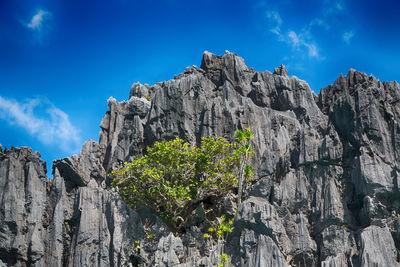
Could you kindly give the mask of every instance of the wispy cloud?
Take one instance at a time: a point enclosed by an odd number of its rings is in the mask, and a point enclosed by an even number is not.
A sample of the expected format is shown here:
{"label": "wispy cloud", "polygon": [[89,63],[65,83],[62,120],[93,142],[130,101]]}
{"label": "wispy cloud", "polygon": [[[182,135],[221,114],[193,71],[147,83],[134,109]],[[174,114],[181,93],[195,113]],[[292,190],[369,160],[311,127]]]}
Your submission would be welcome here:
{"label": "wispy cloud", "polygon": [[45,23],[49,21],[52,16],[52,15],[49,11],[42,9],[38,9],[36,12],[29,21],[30,22],[26,23],[26,27],[34,31],[38,31],[38,32],[42,31],[42,30],[45,25]]}
{"label": "wispy cloud", "polygon": [[329,30],[332,28],[336,28],[337,16],[339,16],[346,12],[346,5],[344,0],[324,0],[323,2],[323,6],[319,16],[311,20],[309,27],[310,31],[314,26],[319,26],[323,28],[325,30]]}
{"label": "wispy cloud", "polygon": [[300,42],[300,41],[297,35],[294,31],[290,31],[288,34],[289,40],[292,44],[294,46],[298,46]]}
{"label": "wispy cloud", "polygon": [[323,14],[325,16],[339,13],[345,10],[345,4],[343,0],[336,1],[328,0],[326,1],[324,1],[324,5]]}
{"label": "wispy cloud", "polygon": [[267,11],[266,15],[270,25],[270,31],[275,34],[279,36],[281,33],[280,26],[281,28],[282,20],[279,13],[278,12],[273,10],[268,10],[270,11]]}
{"label": "wispy cloud", "polygon": [[324,29],[324,30],[328,30],[332,27],[328,24],[330,23],[327,23],[325,19],[318,18],[314,18],[313,21],[312,19],[308,26],[308,27],[310,31],[312,27],[317,26],[318,26]]}
{"label": "wispy cloud", "polygon": [[302,34],[298,35],[297,33],[293,31],[289,31],[288,36],[288,41],[293,47],[302,48],[302,47],[307,49],[308,53],[309,56],[315,58],[319,58],[318,50],[316,44],[306,40],[306,39]]}
{"label": "wispy cloud", "polygon": [[354,31],[348,31],[344,32],[342,36],[343,40],[346,44],[350,44],[351,40],[352,39],[354,35]]}
{"label": "wispy cloud", "polygon": [[268,20],[269,30],[278,37],[278,40],[286,43],[296,50],[301,50],[305,49],[308,53],[309,57],[320,59],[317,46],[314,41],[310,36],[308,29],[303,29],[302,33],[297,33],[292,30],[286,30],[282,31],[281,27],[283,23],[283,21],[279,13],[275,10],[267,10],[266,16]]}
{"label": "wispy cloud", "polygon": [[[338,20],[339,17],[346,13],[346,5],[344,0],[325,0],[321,3],[323,7],[319,16],[312,18],[309,22],[302,25],[285,25],[281,15],[275,7],[266,11],[266,17],[268,24],[268,28],[270,32],[277,36],[278,40],[286,43],[296,51],[298,56],[300,51],[303,55],[307,53],[308,57],[319,60],[323,60],[324,56],[320,54],[320,47],[318,43],[318,37],[322,30],[328,31],[334,28],[333,23]],[[348,44],[354,35],[354,31],[348,31],[342,34],[340,37]]]}
{"label": "wispy cloud", "polygon": [[48,145],[55,145],[66,152],[72,153],[77,152],[81,144],[81,139],[77,130],[71,123],[67,114],[55,106],[49,101],[45,99],[30,99],[23,103],[4,98],[0,96],[0,117],[9,123],[23,128],[32,136],[36,137],[41,143]]}

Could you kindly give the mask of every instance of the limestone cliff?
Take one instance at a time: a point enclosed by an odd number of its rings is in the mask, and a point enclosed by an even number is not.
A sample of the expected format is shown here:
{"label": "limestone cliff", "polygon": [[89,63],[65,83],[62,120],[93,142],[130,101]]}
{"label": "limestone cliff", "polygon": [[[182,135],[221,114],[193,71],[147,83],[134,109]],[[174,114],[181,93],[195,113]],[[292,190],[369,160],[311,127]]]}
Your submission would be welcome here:
{"label": "limestone cliff", "polygon": [[[119,164],[143,153],[146,146],[156,141],[179,137],[198,145],[202,136],[223,136],[231,140],[236,129],[250,127],[254,133],[255,156],[252,162],[257,172],[255,181],[245,193],[246,200],[238,207],[234,224],[235,228],[223,250],[231,256],[231,266],[399,266],[400,232],[399,154],[400,150],[400,85],[396,82],[382,82],[371,76],[352,70],[337,79],[334,84],[322,89],[320,94],[313,93],[306,82],[290,75],[282,65],[271,72],[258,72],[246,66],[243,59],[231,52],[219,57],[205,51],[200,67],[190,67],[173,79],[152,85],[133,84],[128,101],[118,102],[111,97],[108,101],[108,109],[101,123],[100,141],[87,141],[79,154],[54,162],[53,181],[45,177],[45,167],[38,154],[27,148],[0,149],[0,266],[138,266],[214,266],[220,252],[210,250],[199,229],[203,219],[204,207],[197,208],[186,233],[174,236],[163,223],[148,210],[133,211],[121,200],[116,189],[110,188],[110,178],[105,174]],[[232,204],[228,195],[221,203],[213,203],[213,208],[233,213]],[[136,241],[140,241],[141,249],[132,248]],[[145,238],[148,232],[156,233],[154,238]]]}

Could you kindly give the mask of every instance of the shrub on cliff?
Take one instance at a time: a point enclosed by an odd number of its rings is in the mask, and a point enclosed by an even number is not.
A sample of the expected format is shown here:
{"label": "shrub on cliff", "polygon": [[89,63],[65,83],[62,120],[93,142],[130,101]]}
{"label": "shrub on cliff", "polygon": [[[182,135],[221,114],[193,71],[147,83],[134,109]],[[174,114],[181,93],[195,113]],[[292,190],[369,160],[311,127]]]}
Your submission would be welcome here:
{"label": "shrub on cliff", "polygon": [[147,155],[140,157],[136,157],[130,162],[112,172],[114,179],[112,185],[118,187],[121,195],[126,203],[133,207],[142,204],[155,211],[168,225],[177,231],[196,204],[211,196],[216,197],[222,197],[239,186],[239,196],[244,181],[249,180],[252,175],[251,167],[247,163],[247,159],[252,152],[250,144],[251,130],[239,130],[236,134],[236,143],[231,143],[221,137],[215,137],[202,138],[200,147],[193,146],[179,138],[169,141],[156,142],[152,147],[147,147]]}

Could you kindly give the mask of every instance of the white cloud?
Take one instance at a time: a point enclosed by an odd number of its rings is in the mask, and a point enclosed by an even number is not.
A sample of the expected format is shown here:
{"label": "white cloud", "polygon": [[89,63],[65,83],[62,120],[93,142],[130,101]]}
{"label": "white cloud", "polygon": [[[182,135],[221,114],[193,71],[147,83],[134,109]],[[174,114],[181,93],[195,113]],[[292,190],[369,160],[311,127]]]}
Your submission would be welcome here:
{"label": "white cloud", "polygon": [[36,13],[34,14],[30,20],[26,25],[29,29],[36,31],[41,31],[44,25],[44,23],[50,19],[52,15],[50,12],[42,9],[38,9]]}
{"label": "white cloud", "polygon": [[354,35],[354,32],[352,31],[346,31],[348,32],[344,32],[342,36],[343,39],[345,43],[350,44],[350,42]]}
{"label": "white cloud", "polygon": [[270,31],[275,34],[279,36],[281,33],[280,27],[282,23],[282,20],[279,13],[276,11],[270,10],[268,11],[267,11],[266,15],[270,25]]}
{"label": "white cloud", "polygon": [[43,99],[31,99],[24,103],[6,99],[0,96],[0,118],[5,119],[9,124],[17,125],[25,129],[30,135],[35,137],[44,144],[57,146],[66,152],[77,152],[81,144],[81,139],[77,130],[70,122],[67,114],[55,106],[47,100]]}
{"label": "white cloud", "polygon": [[[298,52],[307,52],[309,57],[319,60],[323,60],[325,58],[320,55],[318,43],[316,37],[318,37],[321,29],[328,31],[334,28],[333,25],[339,20],[338,16],[341,16],[346,13],[346,5],[345,0],[323,0],[322,9],[319,16],[312,18],[309,22],[302,25],[284,25],[284,24],[279,12],[275,10],[267,10],[266,15],[268,22],[269,31],[275,35],[276,35],[279,41],[287,43]],[[349,43],[354,34],[353,30],[345,33],[341,36],[346,43]],[[290,28],[296,28],[296,31],[290,30]]]}
{"label": "white cloud", "polygon": [[289,42],[294,46],[298,46],[300,41],[299,40],[299,39],[297,35],[294,31],[290,31],[288,35],[289,39]]}
{"label": "white cloud", "polygon": [[335,1],[330,0],[326,0],[323,2],[323,6],[322,11],[320,16],[315,18],[311,20],[307,27],[308,31],[311,31],[313,27],[317,26],[327,31],[331,29],[333,24],[337,21],[337,16],[345,12],[345,4],[343,0]]}
{"label": "white cloud", "polygon": [[308,29],[309,27],[310,31],[313,26],[318,26],[324,29],[325,30],[329,30],[331,28],[329,24],[323,19],[319,18],[314,18],[309,24],[309,25]]}
{"label": "white cloud", "polygon": [[[277,36],[279,41],[286,43],[297,50],[305,49],[308,53],[309,56],[317,59],[321,59],[318,53],[318,49],[310,33],[309,27],[304,27],[300,34],[298,34],[294,31],[290,30],[289,31],[282,29],[283,21],[279,13],[275,10],[268,10],[266,13],[266,17],[268,20],[269,31]],[[311,23],[318,23],[322,24],[322,21],[315,20],[315,21]]]}
{"label": "white cloud", "polygon": [[325,16],[328,15],[343,12],[345,9],[345,4],[343,0],[335,1],[327,0],[329,1],[324,1],[325,8],[324,6],[323,12]]}
{"label": "white cloud", "polygon": [[309,56],[312,57],[319,58],[318,50],[316,45],[314,44],[304,43],[304,44],[307,48],[309,52]]}
{"label": "white cloud", "polygon": [[305,37],[305,36],[301,34],[297,34],[297,33],[293,31],[289,31],[288,36],[287,40],[286,38],[287,43],[296,48],[304,48],[308,51],[308,55],[315,58],[319,59],[319,55],[317,46],[312,41],[308,41]]}

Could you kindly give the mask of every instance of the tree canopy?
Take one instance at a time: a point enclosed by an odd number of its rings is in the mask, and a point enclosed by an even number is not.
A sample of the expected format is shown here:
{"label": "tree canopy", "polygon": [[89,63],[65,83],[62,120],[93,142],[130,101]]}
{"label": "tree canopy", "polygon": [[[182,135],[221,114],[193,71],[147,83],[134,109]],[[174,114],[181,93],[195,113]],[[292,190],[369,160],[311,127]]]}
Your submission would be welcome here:
{"label": "tree canopy", "polygon": [[249,180],[253,173],[251,168],[246,162],[252,151],[249,142],[252,135],[250,129],[240,130],[236,133],[236,143],[231,143],[221,137],[202,137],[201,147],[193,146],[179,138],[173,140],[157,142],[151,147],[147,147],[147,154],[141,157],[134,157],[131,162],[125,162],[123,166],[110,173],[115,177],[112,183],[113,186],[117,186],[121,195],[126,203],[133,207],[144,205],[153,210],[171,227],[178,229],[192,210],[191,207],[211,196],[216,197],[221,197],[237,188],[241,189],[244,180]]}

